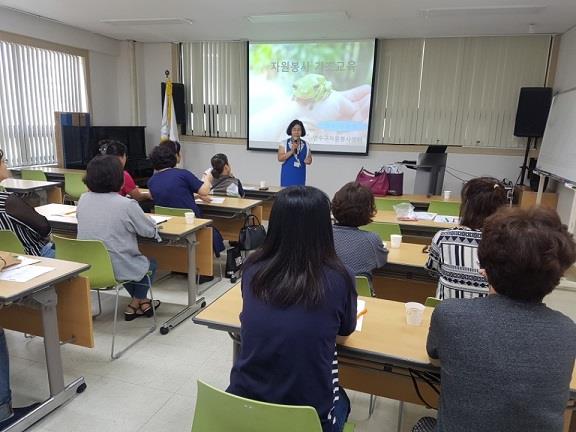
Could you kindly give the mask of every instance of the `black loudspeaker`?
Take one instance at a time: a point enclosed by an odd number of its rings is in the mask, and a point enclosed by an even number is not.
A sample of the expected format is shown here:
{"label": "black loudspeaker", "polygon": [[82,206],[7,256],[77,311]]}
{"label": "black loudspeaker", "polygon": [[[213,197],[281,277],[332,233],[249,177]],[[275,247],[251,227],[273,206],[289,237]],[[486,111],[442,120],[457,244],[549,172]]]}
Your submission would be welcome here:
{"label": "black loudspeaker", "polygon": [[514,135],[518,137],[542,137],[544,132],[552,99],[552,88],[546,87],[522,87],[520,93],[514,131]]}
{"label": "black loudspeaker", "polygon": [[[185,99],[185,93],[184,84],[178,83],[173,83],[172,88],[174,107],[176,118],[177,125],[181,125],[182,128],[185,132],[186,126]],[[165,93],[165,84],[164,81],[161,85],[161,109],[163,110],[164,97]]]}

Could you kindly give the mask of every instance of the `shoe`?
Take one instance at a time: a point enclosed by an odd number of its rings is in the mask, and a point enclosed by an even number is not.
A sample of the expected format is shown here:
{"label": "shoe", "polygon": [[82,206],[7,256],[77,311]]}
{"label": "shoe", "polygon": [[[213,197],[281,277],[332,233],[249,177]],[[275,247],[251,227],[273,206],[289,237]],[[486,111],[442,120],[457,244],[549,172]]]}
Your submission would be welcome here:
{"label": "shoe", "polygon": [[[144,313],[142,314],[148,317],[152,317],[154,313],[153,311],[153,307],[156,310],[158,309],[161,304],[161,300],[154,300],[153,306],[152,308],[152,305],[150,300],[141,303],[140,306],[140,310]],[[145,306],[145,308],[142,307]]]}
{"label": "shoe", "polygon": [[135,319],[141,317],[146,315],[143,313],[139,313],[137,312],[141,309],[140,308],[136,308],[131,305],[128,305],[128,307],[133,312],[124,312],[125,321],[131,321]]}
{"label": "shoe", "polygon": [[13,410],[13,415],[4,421],[0,422],[0,431],[5,429],[12,425],[21,419],[41,405],[40,403],[35,403],[25,407],[15,408]]}
{"label": "shoe", "polygon": [[214,280],[214,276],[199,275],[199,284],[201,284],[212,281]]}

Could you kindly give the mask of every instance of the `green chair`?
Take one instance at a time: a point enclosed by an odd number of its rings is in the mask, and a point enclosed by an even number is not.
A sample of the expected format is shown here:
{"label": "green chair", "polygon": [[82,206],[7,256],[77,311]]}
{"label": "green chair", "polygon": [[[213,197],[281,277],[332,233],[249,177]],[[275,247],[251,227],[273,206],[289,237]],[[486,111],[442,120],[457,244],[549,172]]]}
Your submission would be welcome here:
{"label": "green chair", "polygon": [[21,169],[21,179],[25,180],[46,181],[47,181],[47,178],[44,172],[40,170],[25,169]]}
{"label": "green chair", "polygon": [[[99,316],[102,312],[102,308],[100,296],[100,291],[114,289],[116,293],[114,316],[113,334],[111,348],[111,357],[113,360],[118,358],[130,348],[147,336],[155,331],[157,326],[155,309],[152,305],[153,317],[153,325],[146,332],[120,351],[115,353],[115,341],[117,326],[117,317],[119,305],[119,294],[125,283],[130,281],[117,281],[115,277],[110,257],[108,252],[103,242],[94,240],[79,240],[61,237],[57,236],[53,236],[53,240],[56,247],[56,258],[64,260],[89,264],[91,267],[80,275],[89,279],[91,289],[96,291],[98,295],[99,312],[94,316]],[[147,278],[151,301],[153,306],[153,299],[152,286],[149,273]]]}
{"label": "green chair", "polygon": [[394,199],[380,198],[376,197],[375,200],[376,209],[379,210],[389,211],[393,211],[394,210],[393,206],[403,203],[410,202],[404,199]]}
{"label": "green chair", "polygon": [[88,189],[83,181],[84,174],[78,173],[64,173],[65,182],[64,186],[65,192],[65,201],[78,201],[82,194],[88,191]]}
{"label": "green chair", "polygon": [[400,224],[387,223],[383,222],[374,222],[367,225],[359,227],[360,229],[378,234],[383,241],[390,241],[390,235],[395,234],[401,234]]}
{"label": "green chair", "polygon": [[0,250],[3,251],[21,255],[26,254],[25,248],[24,247],[14,232],[9,230],[0,230]]}
{"label": "green chair", "polygon": [[427,298],[424,305],[428,307],[434,308],[443,300],[433,297],[427,297]]}
{"label": "green chair", "polygon": [[154,208],[154,213],[169,216],[179,216],[184,217],[186,212],[193,212],[193,210],[189,209],[176,208],[166,207],[155,205]]}
{"label": "green chair", "polygon": [[[283,405],[261,402],[237,396],[215,388],[199,380],[198,383],[197,400],[192,428],[192,432],[281,432],[322,432],[320,420],[315,409],[309,406],[297,406]],[[345,432],[354,432],[355,425],[347,423],[344,429]]]}
{"label": "green chair", "polygon": [[460,212],[460,203],[456,202],[431,201],[428,208],[428,212],[432,213],[436,213],[440,215],[453,216],[459,216]]}
{"label": "green chair", "polygon": [[356,291],[359,296],[372,297],[374,296],[373,291],[371,280],[366,276],[358,275],[355,277],[356,287]]}

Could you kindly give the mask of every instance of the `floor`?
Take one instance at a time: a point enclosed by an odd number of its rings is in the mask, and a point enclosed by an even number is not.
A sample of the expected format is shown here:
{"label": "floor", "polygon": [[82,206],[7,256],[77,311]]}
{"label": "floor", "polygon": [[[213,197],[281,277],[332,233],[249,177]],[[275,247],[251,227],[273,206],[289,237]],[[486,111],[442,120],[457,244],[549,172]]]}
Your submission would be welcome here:
{"label": "floor", "polygon": [[[92,350],[69,345],[62,346],[62,354],[67,381],[83,375],[89,385],[86,391],[28,430],[38,432],[64,432],[151,431],[190,432],[196,399],[196,381],[199,379],[223,389],[227,386],[232,356],[232,345],[227,334],[196,325],[190,319],[163,337],[157,331],[117,360],[111,362],[109,355],[112,326],[113,295],[104,294],[104,314],[94,321],[96,346]],[[11,361],[11,379],[15,407],[43,399],[48,396],[42,338],[25,339],[21,333],[7,332]],[[375,413],[368,419],[368,395],[356,392],[348,392],[352,402],[350,421],[356,424],[356,432],[397,432],[398,401],[377,398]],[[177,275],[154,284],[155,296],[164,302],[158,312],[158,321],[163,322],[186,302],[186,278]],[[547,300],[550,306],[569,314],[576,320],[576,292],[556,290]],[[405,404],[403,431],[409,431],[417,419],[425,415],[434,415],[434,412],[413,404]],[[145,329],[152,321],[145,319],[139,319],[129,323],[122,322],[120,344]],[[204,294],[209,304],[232,285],[224,279],[207,290]]]}

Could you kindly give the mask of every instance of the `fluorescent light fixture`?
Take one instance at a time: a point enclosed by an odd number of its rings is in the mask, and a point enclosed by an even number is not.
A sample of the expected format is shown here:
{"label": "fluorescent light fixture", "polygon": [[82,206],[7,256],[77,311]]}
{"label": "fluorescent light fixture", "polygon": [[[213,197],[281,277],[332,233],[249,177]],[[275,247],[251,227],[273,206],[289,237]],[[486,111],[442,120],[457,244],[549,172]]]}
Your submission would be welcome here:
{"label": "fluorescent light fixture", "polygon": [[257,24],[297,23],[315,22],[336,21],[341,21],[349,19],[348,13],[344,11],[335,11],[333,12],[301,13],[284,13],[260,15],[253,15],[245,17],[252,23]]}
{"label": "fluorescent light fixture", "polygon": [[516,5],[512,6],[491,6],[469,7],[439,8],[422,9],[421,12],[425,17],[446,16],[470,16],[493,15],[497,15],[512,14],[516,15],[537,14],[543,12],[546,8],[546,6],[540,5]]}
{"label": "fluorescent light fixture", "polygon": [[112,25],[127,26],[152,25],[181,25],[183,24],[190,25],[194,22],[190,19],[184,18],[135,18],[131,19],[104,19],[99,22]]}

